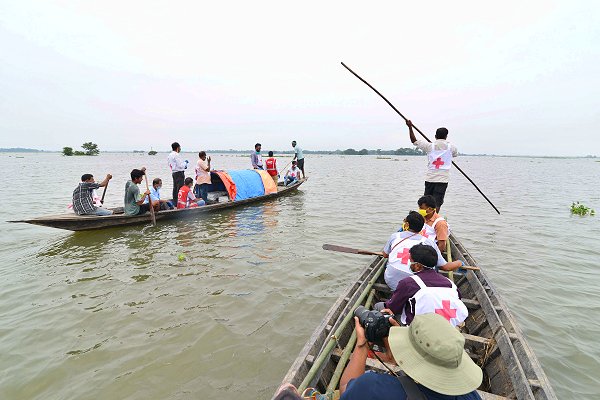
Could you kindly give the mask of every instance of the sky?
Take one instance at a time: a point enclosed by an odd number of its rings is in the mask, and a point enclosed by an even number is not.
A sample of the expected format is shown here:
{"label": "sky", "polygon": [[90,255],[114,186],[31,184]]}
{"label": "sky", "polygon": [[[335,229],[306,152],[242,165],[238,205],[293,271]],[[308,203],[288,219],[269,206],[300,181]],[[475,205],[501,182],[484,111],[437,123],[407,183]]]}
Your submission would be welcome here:
{"label": "sky", "polygon": [[307,150],[330,150],[350,148],[391,149],[410,146],[406,124],[385,102],[341,66],[342,60],[386,96],[393,104],[431,139],[440,125],[449,128],[449,139],[463,153],[560,156],[600,155],[600,142],[597,133],[600,122],[600,1],[427,1],[230,1],[0,1],[0,147],[28,147],[54,151],[92,141],[102,150],[150,150],[169,151],[171,142],[178,141],[185,152],[206,149],[250,149],[259,141],[265,149],[291,150],[291,139]]}

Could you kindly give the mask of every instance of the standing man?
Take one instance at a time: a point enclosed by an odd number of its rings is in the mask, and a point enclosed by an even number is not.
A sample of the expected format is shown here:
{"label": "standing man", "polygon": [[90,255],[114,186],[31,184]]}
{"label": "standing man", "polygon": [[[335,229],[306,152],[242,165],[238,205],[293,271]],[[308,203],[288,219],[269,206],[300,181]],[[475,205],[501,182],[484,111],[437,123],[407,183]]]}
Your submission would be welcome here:
{"label": "standing man", "polygon": [[211,177],[210,173],[211,165],[211,157],[206,155],[206,151],[199,151],[199,159],[195,170],[196,174],[196,184],[194,188],[194,193],[196,197],[201,197],[208,205],[208,200],[207,196],[208,192],[208,187],[211,183]]}
{"label": "standing man", "polygon": [[81,182],[73,192],[72,200],[73,210],[77,215],[93,215],[104,216],[113,214],[112,210],[96,207],[94,204],[92,192],[100,187],[105,187],[112,177],[109,173],[101,183],[95,183],[94,178],[92,174],[84,174],[81,178]]}
{"label": "standing man", "polygon": [[258,169],[263,170],[263,162],[262,157],[260,153],[261,149],[261,144],[256,142],[255,146],[255,150],[251,155],[251,161],[253,169]]}
{"label": "standing man", "polygon": [[292,146],[294,149],[294,156],[293,160],[297,160],[297,165],[300,170],[301,170],[303,179],[305,178],[304,161],[304,159],[303,150],[298,146],[296,141],[292,141]]}
{"label": "standing man", "polygon": [[426,153],[428,157],[428,168],[425,179],[425,188],[424,195],[432,195],[435,199],[437,207],[437,212],[439,212],[444,201],[445,194],[449,180],[449,172],[452,162],[452,158],[458,156],[458,152],[455,146],[446,140],[448,133],[446,128],[438,128],[435,135],[436,141],[431,144],[421,139],[417,140],[413,131],[413,126],[411,121],[407,119],[406,123],[409,128],[409,134],[411,142],[419,149]]}
{"label": "standing man", "polygon": [[274,181],[276,186],[278,183],[278,173],[277,168],[276,159],[273,155],[273,151],[269,151],[268,154],[269,158],[265,161],[266,166],[266,170],[272,178]]}
{"label": "standing man", "polygon": [[176,203],[179,190],[184,184],[185,176],[184,170],[187,168],[188,161],[181,158],[180,154],[181,148],[178,142],[174,142],[171,146],[172,146],[172,151],[168,157],[168,164],[171,170],[173,179],[173,186],[172,199]]}

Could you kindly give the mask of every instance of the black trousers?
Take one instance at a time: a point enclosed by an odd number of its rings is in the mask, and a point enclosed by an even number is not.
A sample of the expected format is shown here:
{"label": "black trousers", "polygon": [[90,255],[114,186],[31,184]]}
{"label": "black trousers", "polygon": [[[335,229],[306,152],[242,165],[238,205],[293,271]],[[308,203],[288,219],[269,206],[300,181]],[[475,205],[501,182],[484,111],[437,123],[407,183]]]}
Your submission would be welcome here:
{"label": "black trousers", "polygon": [[441,207],[444,202],[444,198],[448,183],[433,182],[429,182],[425,181],[425,188],[424,195],[432,195],[435,199],[438,212],[441,208]]}
{"label": "black trousers", "polygon": [[172,173],[173,181],[173,200],[174,204],[177,204],[178,194],[180,188],[184,185],[185,175],[184,171],[180,171]]}

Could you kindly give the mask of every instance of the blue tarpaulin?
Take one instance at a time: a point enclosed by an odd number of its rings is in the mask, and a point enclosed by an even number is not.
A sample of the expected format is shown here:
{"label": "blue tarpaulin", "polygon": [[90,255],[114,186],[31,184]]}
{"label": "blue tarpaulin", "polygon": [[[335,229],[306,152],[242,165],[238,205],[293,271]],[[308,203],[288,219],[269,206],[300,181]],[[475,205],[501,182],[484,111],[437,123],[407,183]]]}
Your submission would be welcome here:
{"label": "blue tarpaulin", "polygon": [[235,184],[237,191],[235,201],[237,201],[264,195],[265,191],[262,179],[258,173],[252,170],[228,170],[226,171]]}

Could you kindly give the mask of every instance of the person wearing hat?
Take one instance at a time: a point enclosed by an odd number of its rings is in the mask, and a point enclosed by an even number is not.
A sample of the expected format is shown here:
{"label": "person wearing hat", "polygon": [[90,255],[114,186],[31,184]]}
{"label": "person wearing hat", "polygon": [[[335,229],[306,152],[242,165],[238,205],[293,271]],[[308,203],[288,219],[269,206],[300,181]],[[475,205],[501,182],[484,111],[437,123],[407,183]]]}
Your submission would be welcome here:
{"label": "person wearing hat", "polygon": [[411,400],[422,398],[432,400],[481,400],[476,390],[482,383],[483,373],[480,367],[475,364],[464,350],[465,339],[459,331],[453,327],[441,316],[434,313],[417,315],[409,327],[400,327],[394,319],[389,318],[391,326],[388,338],[384,342],[387,350],[393,357],[395,362],[409,378],[371,372],[365,373],[366,361],[369,349],[364,330],[355,316],[356,344],[351,359],[340,380],[340,400],[368,399],[373,400],[404,400],[408,398],[407,392],[411,394]]}
{"label": "person wearing hat", "polygon": [[293,159],[291,168],[287,171],[284,177],[284,182],[286,186],[298,180],[299,180],[301,171],[300,170],[297,166],[297,161]]}

